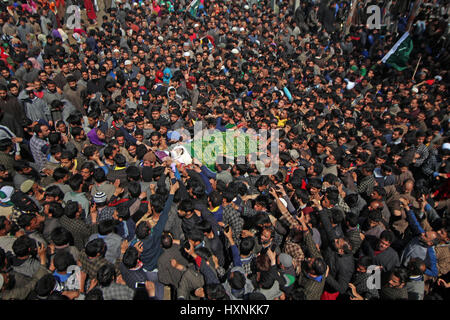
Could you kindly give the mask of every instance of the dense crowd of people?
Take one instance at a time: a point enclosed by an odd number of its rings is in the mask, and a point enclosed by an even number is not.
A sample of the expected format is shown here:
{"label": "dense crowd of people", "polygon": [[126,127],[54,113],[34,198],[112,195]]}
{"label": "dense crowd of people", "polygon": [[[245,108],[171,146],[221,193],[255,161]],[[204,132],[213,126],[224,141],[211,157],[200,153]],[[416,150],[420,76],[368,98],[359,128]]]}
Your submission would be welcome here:
{"label": "dense crowd of people", "polygon": [[[64,0],[56,1],[3,1],[0,5],[0,298],[4,300],[420,300],[447,300],[450,283],[449,219],[450,201],[449,70],[449,1],[422,1],[417,9],[414,1],[358,1],[356,10],[351,12],[351,1],[302,0],[296,8],[294,1],[261,0],[235,1],[204,0],[198,1]],[[226,162],[220,153],[214,166],[208,166],[193,154],[180,160],[172,151],[174,147],[192,141],[198,122],[206,130],[239,133],[278,129],[277,154],[268,153],[264,162],[258,162],[250,155],[240,162]],[[407,30],[414,45],[403,71],[381,60]],[[381,30],[368,27],[366,7],[372,4],[380,5],[383,16]],[[69,19],[79,19],[66,11],[71,4],[80,7],[80,24],[68,29]],[[280,170],[270,175],[261,174],[262,169],[275,163]]]}

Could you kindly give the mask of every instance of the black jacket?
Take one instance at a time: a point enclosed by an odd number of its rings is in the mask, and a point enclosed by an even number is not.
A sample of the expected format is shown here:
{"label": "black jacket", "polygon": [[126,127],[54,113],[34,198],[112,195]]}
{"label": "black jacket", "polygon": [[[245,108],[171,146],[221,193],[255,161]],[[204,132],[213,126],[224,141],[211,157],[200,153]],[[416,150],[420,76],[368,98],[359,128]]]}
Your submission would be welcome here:
{"label": "black jacket", "polygon": [[394,249],[390,247],[380,253],[376,254],[376,243],[375,239],[370,238],[366,238],[361,245],[362,254],[373,258],[373,264],[378,265],[383,267],[383,273],[388,272],[396,266],[400,266],[400,260],[398,254]]}
{"label": "black jacket", "polygon": [[334,292],[339,292],[344,295],[348,288],[348,284],[351,280],[355,269],[353,254],[351,253],[342,255],[342,256],[332,249],[328,248],[325,253],[324,257],[326,262],[329,267],[329,273],[326,279],[326,283],[325,290],[331,293]]}

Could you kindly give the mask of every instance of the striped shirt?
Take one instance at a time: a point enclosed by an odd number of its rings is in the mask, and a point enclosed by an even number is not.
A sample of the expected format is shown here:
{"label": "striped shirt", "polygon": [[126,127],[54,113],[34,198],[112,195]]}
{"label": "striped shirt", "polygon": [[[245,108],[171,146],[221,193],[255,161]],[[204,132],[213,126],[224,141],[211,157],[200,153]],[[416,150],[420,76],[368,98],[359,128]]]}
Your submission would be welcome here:
{"label": "striped shirt", "polygon": [[48,147],[48,142],[45,140],[38,138],[37,135],[33,135],[33,136],[30,141],[30,148],[35,162],[39,171],[43,168],[47,160],[46,152],[44,152],[45,148],[43,147]]}

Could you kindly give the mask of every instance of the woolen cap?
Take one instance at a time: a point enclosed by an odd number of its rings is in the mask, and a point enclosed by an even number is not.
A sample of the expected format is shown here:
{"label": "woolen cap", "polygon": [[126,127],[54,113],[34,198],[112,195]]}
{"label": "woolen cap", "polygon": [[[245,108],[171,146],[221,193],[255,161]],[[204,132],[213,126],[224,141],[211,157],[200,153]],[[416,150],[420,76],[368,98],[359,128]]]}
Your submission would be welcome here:
{"label": "woolen cap", "polygon": [[95,203],[102,203],[107,201],[107,197],[105,193],[100,191],[101,192],[96,192],[93,199]]}
{"label": "woolen cap", "polygon": [[28,179],[29,180],[25,180],[20,186],[20,191],[22,191],[24,193],[28,193],[34,185],[35,181]]}
{"label": "woolen cap", "polygon": [[285,253],[281,253],[279,256],[279,260],[280,262],[284,267],[288,268],[292,266],[292,260],[293,260],[291,256],[290,255]]}

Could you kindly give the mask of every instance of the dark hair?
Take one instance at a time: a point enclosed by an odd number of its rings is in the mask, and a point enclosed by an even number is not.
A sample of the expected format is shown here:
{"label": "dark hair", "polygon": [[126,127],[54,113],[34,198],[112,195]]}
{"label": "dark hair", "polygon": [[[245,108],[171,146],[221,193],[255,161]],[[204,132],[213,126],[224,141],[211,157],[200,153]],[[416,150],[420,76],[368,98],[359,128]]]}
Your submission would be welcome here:
{"label": "dark hair", "polygon": [[337,224],[341,224],[344,220],[344,213],[339,208],[335,207],[330,210],[332,223]]}
{"label": "dark hair", "polygon": [[186,212],[190,212],[194,211],[194,204],[192,200],[190,199],[185,199],[181,201],[178,206],[178,210],[184,211]]}
{"label": "dark hair", "polygon": [[172,237],[168,232],[164,232],[161,237],[161,245],[164,249],[168,249],[172,247],[173,243],[173,241]]}
{"label": "dark hair", "polygon": [[87,292],[85,296],[85,300],[104,300],[103,295],[103,293],[101,289],[97,287],[94,288],[88,292]]}
{"label": "dark hair", "polygon": [[57,227],[51,232],[50,237],[52,242],[57,246],[62,246],[70,243],[70,242],[72,238],[72,234],[68,230],[63,227]]}
{"label": "dark hair", "polygon": [[93,156],[95,152],[98,149],[93,145],[88,145],[90,146],[86,146],[83,151],[83,155],[88,159],[89,159],[89,157]]}
{"label": "dark hair", "polygon": [[353,193],[346,195],[344,199],[345,203],[351,208],[355,208],[357,205],[359,197],[358,194],[354,193]]}
{"label": "dark hair", "polygon": [[131,198],[135,198],[139,197],[139,196],[141,192],[141,187],[140,183],[135,181],[130,181],[132,182],[129,182],[127,187],[128,191],[129,194]]}
{"label": "dark hair", "polygon": [[141,174],[141,173],[138,167],[134,166],[129,166],[126,170],[127,177],[129,181],[131,180],[138,181],[140,180]]}
{"label": "dark hair", "polygon": [[116,224],[115,220],[113,219],[109,219],[100,221],[98,227],[98,233],[102,236],[104,236],[114,232],[114,231]]}
{"label": "dark hair", "polygon": [[24,213],[20,215],[17,220],[17,225],[18,223],[19,227],[24,228],[28,227],[31,225],[31,221],[35,218],[36,218],[36,214],[34,213]]}
{"label": "dark hair", "polygon": [[408,278],[408,274],[406,269],[403,267],[399,267],[397,266],[392,269],[390,274],[391,276],[394,275],[399,278],[401,284],[402,283],[406,283]]}
{"label": "dark hair", "polygon": [[114,157],[114,162],[115,162],[117,166],[122,167],[124,167],[126,164],[126,160],[125,156],[119,153]]}
{"label": "dark hair", "polygon": [[150,200],[152,207],[156,213],[160,213],[163,211],[165,203],[165,201],[162,195],[160,194],[155,194],[150,196]]}
{"label": "dark hair", "polygon": [[423,259],[416,257],[415,258],[411,258],[407,266],[408,275],[411,276],[423,275],[424,272],[422,271],[421,266],[425,265],[425,261]]}
{"label": "dark hair", "polygon": [[94,180],[98,183],[102,183],[102,182],[106,181],[106,176],[105,171],[101,168],[96,168],[95,170],[94,168],[93,176]]}
{"label": "dark hair", "polygon": [[236,271],[232,272],[231,272],[229,278],[228,276],[228,281],[232,289],[238,290],[243,289],[246,283],[246,279],[245,275],[242,272]]}
{"label": "dark hair", "polygon": [[321,257],[316,257],[318,258],[315,258],[313,263],[312,265],[312,269],[315,275],[321,275],[325,274],[327,266],[325,262]]}
{"label": "dark hair", "polygon": [[358,265],[362,266],[367,267],[373,264],[373,261],[372,257],[368,256],[362,256],[358,259],[357,264]]}
{"label": "dark hair", "polygon": [[137,238],[137,239],[141,240],[147,237],[148,236],[151,229],[149,225],[145,222],[140,222],[136,227],[135,234]]}
{"label": "dark hair", "polygon": [[38,280],[35,286],[34,290],[38,296],[42,297],[46,297],[50,295],[54,289],[56,284],[56,280],[53,274],[47,274]]}
{"label": "dark hair", "polygon": [[209,195],[209,197],[208,198],[211,203],[212,207],[217,207],[221,205],[222,205],[223,201],[223,196],[217,191],[212,191]]}
{"label": "dark hair", "polygon": [[100,286],[106,287],[110,285],[115,279],[116,275],[115,268],[111,263],[107,263],[99,268],[97,272],[97,280]]}
{"label": "dark hair", "polygon": [[332,205],[337,205],[339,200],[339,192],[337,189],[331,188],[327,188],[326,191],[326,197]]}
{"label": "dark hair", "polygon": [[30,238],[26,235],[23,235],[15,240],[13,243],[12,248],[15,255],[20,258],[21,257],[27,257],[36,246],[36,244],[34,240]]}
{"label": "dark hair", "polygon": [[348,212],[346,215],[345,220],[350,228],[353,228],[357,226],[358,225],[359,215],[353,212]]}
{"label": "dark hair", "polygon": [[77,173],[78,174],[75,174],[68,180],[68,184],[71,188],[74,191],[78,191],[83,183],[83,177],[81,174]]}
{"label": "dark hair", "polygon": [[268,289],[272,288],[276,280],[274,273],[269,271],[264,271],[260,273],[260,277],[258,282],[258,286],[263,289]]}
{"label": "dark hair", "polygon": [[204,288],[207,299],[212,300],[229,300],[229,298],[222,284],[218,283],[207,283]]}
{"label": "dark hair", "polygon": [[72,255],[69,252],[65,251],[57,251],[53,259],[53,262],[55,267],[58,272],[62,272],[67,270],[67,269],[70,265],[74,265],[76,264],[75,260]]}
{"label": "dark hair", "polygon": [[77,213],[79,209],[79,203],[71,200],[68,200],[64,208],[64,212],[67,217],[71,219],[75,218]]}
{"label": "dark hair", "polygon": [[59,197],[59,199],[63,199],[64,198],[64,194],[61,190],[57,185],[53,185],[51,186],[50,186],[45,190],[45,194],[46,196]]}
{"label": "dark hair", "polygon": [[57,167],[53,172],[53,179],[56,181],[58,181],[69,175],[69,170],[63,167]]}
{"label": "dark hair", "polygon": [[186,239],[191,240],[192,240],[195,242],[199,241],[203,241],[204,237],[203,231],[195,227],[193,228],[187,232],[186,237]]}
{"label": "dark hair", "polygon": [[396,239],[395,235],[392,231],[388,230],[385,230],[380,234],[379,239],[383,239],[387,241],[392,244],[395,240]]}
{"label": "dark hair", "polygon": [[97,238],[88,242],[85,247],[85,252],[88,257],[96,257],[99,253],[103,256],[106,251],[106,245],[105,241],[101,238]]}
{"label": "dark hair", "polygon": [[240,253],[244,255],[248,255],[251,253],[255,246],[255,239],[252,237],[247,237],[242,239],[239,246],[240,252]]}
{"label": "dark hair", "polygon": [[122,259],[123,263],[126,267],[130,269],[136,267],[138,261],[139,253],[135,247],[129,247],[124,254]]}
{"label": "dark hair", "polygon": [[205,233],[210,233],[212,230],[212,226],[210,221],[206,220],[201,220],[199,224],[197,225],[198,229]]}

